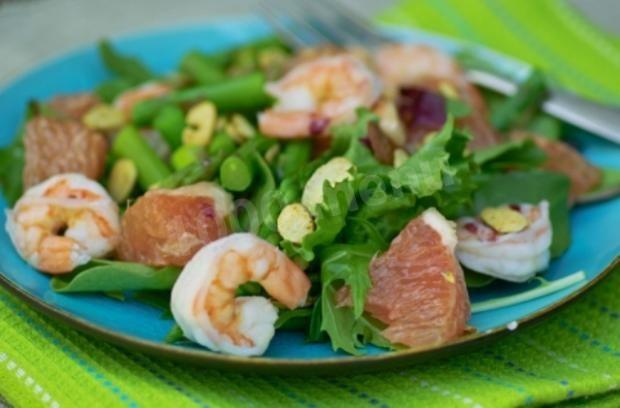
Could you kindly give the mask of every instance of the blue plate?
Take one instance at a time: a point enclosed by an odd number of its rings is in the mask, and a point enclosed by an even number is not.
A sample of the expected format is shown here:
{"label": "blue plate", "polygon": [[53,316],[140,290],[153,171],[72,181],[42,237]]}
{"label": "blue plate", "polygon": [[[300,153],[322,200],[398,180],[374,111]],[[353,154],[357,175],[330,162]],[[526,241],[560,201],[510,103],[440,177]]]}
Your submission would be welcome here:
{"label": "blue plate", "polygon": [[[329,344],[307,344],[302,333],[283,332],[276,335],[265,356],[258,358],[244,358],[222,355],[194,346],[169,345],[162,342],[174,322],[160,318],[160,311],[146,305],[132,301],[121,302],[101,295],[75,294],[56,294],[50,288],[50,278],[29,267],[16,253],[4,229],[0,233],[0,280],[11,290],[44,312],[64,320],[82,330],[115,343],[146,352],[221,368],[257,371],[284,372],[312,372],[345,369],[359,370],[401,365],[465,350],[507,333],[507,325],[513,321],[521,325],[532,322],[581,294],[604,276],[620,250],[620,240],[614,226],[620,225],[620,199],[577,208],[572,213],[573,243],[564,255],[553,262],[545,276],[549,280],[557,279],[583,269],[587,276],[587,284],[566,289],[541,298],[502,309],[474,314],[470,322],[477,332],[448,345],[428,350],[388,352],[371,347],[365,356],[355,357],[333,352]],[[109,76],[98,58],[95,47],[86,47],[52,60],[27,73],[0,92],[0,145],[9,143],[23,117],[27,102],[32,99],[47,99],[56,94],[90,90]],[[224,22],[179,27],[116,39],[114,43],[120,50],[137,56],[156,72],[164,74],[175,68],[182,55],[191,48],[214,52],[229,48],[271,34],[268,27],[259,19],[244,18]],[[587,158],[600,165],[613,166],[620,162],[620,147],[573,129],[570,136],[576,138]],[[452,53],[462,50],[464,45],[440,37],[414,31],[388,29],[388,33],[398,40],[428,43]],[[527,72],[527,68],[517,62],[486,50],[475,48],[470,51],[505,75],[518,80]],[[471,295],[473,302],[527,290],[529,286],[504,283],[473,291]],[[5,212],[0,210],[0,224],[5,225]],[[6,208],[6,202],[0,198],[0,208]]]}

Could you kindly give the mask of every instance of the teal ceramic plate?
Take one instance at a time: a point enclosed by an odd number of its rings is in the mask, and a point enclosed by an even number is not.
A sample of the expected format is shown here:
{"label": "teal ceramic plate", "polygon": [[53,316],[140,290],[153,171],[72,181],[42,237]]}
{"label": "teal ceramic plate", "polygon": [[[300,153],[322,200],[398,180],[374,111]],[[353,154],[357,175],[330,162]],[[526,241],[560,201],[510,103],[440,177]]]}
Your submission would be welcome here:
{"label": "teal ceramic plate", "polygon": [[[333,352],[329,344],[310,344],[305,342],[303,333],[289,332],[278,333],[264,356],[259,358],[243,358],[218,354],[193,346],[168,345],[162,341],[174,322],[162,318],[159,310],[134,301],[121,302],[101,295],[67,295],[54,293],[49,287],[49,277],[35,271],[19,258],[3,228],[0,232],[0,281],[9,289],[43,312],[60,319],[83,331],[128,348],[207,366],[237,370],[302,373],[354,371],[392,367],[464,351],[508,333],[507,325],[527,325],[580,295],[597,282],[608,272],[616,255],[620,253],[620,240],[615,226],[620,225],[620,199],[574,209],[572,214],[573,242],[569,250],[560,258],[554,261],[544,276],[549,280],[561,278],[582,269],[588,277],[586,283],[541,298],[502,309],[474,314],[470,323],[478,331],[451,344],[427,350],[388,352],[370,347],[364,356],[355,357]],[[25,74],[0,92],[0,145],[8,144],[23,116],[26,103],[32,99],[46,99],[55,94],[89,90],[108,76],[93,47],[87,47],[57,58]],[[186,51],[197,48],[209,51],[221,50],[270,34],[268,27],[258,19],[245,18],[222,22],[181,27],[115,39],[121,51],[137,55],[157,72],[164,73],[172,69]],[[572,130],[570,135],[589,159],[604,166],[620,166],[620,148],[577,130]],[[513,60],[479,49],[473,49],[474,55],[505,75],[518,80],[527,69]],[[397,40],[429,43],[450,52],[458,52],[463,46],[442,38],[423,33],[401,30],[387,30]],[[521,285],[497,283],[471,293],[473,302],[528,290],[528,284]],[[0,211],[0,224],[5,225],[4,211]],[[6,208],[6,203],[0,198],[0,208]]]}

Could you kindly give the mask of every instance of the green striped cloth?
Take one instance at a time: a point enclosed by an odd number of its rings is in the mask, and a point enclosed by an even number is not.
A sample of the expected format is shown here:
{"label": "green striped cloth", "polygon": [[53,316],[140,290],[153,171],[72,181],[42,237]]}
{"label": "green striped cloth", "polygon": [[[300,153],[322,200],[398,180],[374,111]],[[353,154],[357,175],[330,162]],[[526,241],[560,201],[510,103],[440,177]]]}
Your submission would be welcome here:
{"label": "green striped cloth", "polygon": [[[0,290],[0,395],[16,407],[44,407],[103,406],[107,407],[278,406],[320,407],[324,406],[389,407],[511,407],[523,405],[542,405],[610,407],[620,406],[620,273],[614,273],[581,299],[538,326],[522,329],[493,344],[471,353],[402,370],[363,375],[331,377],[285,378],[260,375],[246,376],[191,367],[126,351],[78,333],[35,312],[5,291]],[[618,41],[603,36],[559,1],[463,1],[433,0],[428,2],[412,1],[402,3],[384,16],[386,21],[414,25],[487,44],[545,68],[567,87],[610,102],[620,102],[620,90],[615,83],[619,65]]]}
{"label": "green striped cloth", "polygon": [[542,69],[566,88],[596,100],[620,105],[620,81],[617,74],[620,70],[620,38],[602,32],[585,19],[564,0],[408,0],[382,14],[382,21],[403,26],[412,26],[484,45],[533,64]]}

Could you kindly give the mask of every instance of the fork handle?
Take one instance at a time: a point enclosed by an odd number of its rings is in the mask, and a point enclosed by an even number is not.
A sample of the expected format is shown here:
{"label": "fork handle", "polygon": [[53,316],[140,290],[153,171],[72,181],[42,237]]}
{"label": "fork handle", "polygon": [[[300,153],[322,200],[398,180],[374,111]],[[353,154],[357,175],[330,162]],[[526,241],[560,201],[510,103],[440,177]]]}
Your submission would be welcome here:
{"label": "fork handle", "polygon": [[620,144],[620,109],[615,107],[608,106],[582,98],[569,92],[559,90],[551,91],[550,97],[544,103],[543,110],[551,115],[571,124],[595,134],[613,142]]}
{"label": "fork handle", "polygon": [[[620,108],[604,105],[581,97],[569,92],[558,89],[553,89],[543,104],[543,110],[550,115],[611,141],[620,144]],[[513,82],[490,72],[472,69],[467,71],[468,79],[477,84],[505,95],[510,95],[516,92],[517,85]]]}

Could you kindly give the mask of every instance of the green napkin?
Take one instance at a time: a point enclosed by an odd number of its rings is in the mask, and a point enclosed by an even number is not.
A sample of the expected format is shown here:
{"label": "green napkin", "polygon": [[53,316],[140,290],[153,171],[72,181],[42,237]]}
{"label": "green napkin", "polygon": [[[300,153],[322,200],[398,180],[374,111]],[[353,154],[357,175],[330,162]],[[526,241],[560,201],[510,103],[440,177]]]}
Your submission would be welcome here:
{"label": "green napkin", "polygon": [[620,406],[620,395],[614,393],[620,383],[620,296],[620,267],[581,299],[537,326],[519,329],[505,338],[474,352],[397,371],[351,376],[298,378],[224,373],[156,359],[123,350],[81,334],[61,324],[50,321],[4,291],[0,291],[0,394],[17,407],[100,406],[110,407],[193,406],[228,407],[257,405],[313,407],[329,406],[406,407],[508,407],[545,404],[573,400],[568,406],[580,406],[587,395],[591,406]]}
{"label": "green napkin", "polygon": [[407,0],[382,15],[382,21],[387,23],[420,28],[480,44],[528,62],[544,70],[553,79],[558,81],[565,88],[601,102],[620,105],[620,81],[617,74],[620,70],[620,38],[604,33],[585,19],[564,0],[428,0]]}
{"label": "green napkin", "polygon": [[[5,291],[0,289],[0,395],[17,407],[55,407],[92,406],[119,407],[173,407],[284,406],[317,407],[323,406],[390,407],[511,407],[523,405],[541,405],[611,407],[620,406],[620,329],[620,272],[616,271],[585,296],[539,325],[518,329],[505,338],[474,352],[397,371],[351,376],[299,378],[232,374],[193,367],[126,351],[81,334],[34,311]],[[620,103],[616,72],[620,67],[620,42],[603,36],[560,0],[516,1],[477,1],[434,0],[404,2],[384,15],[384,21],[417,26],[485,44],[541,66],[568,88],[608,102]]]}

